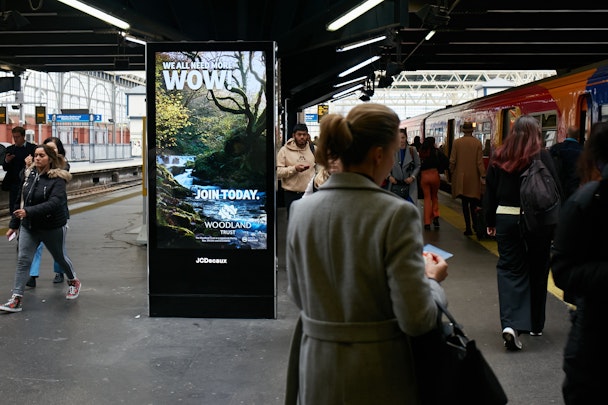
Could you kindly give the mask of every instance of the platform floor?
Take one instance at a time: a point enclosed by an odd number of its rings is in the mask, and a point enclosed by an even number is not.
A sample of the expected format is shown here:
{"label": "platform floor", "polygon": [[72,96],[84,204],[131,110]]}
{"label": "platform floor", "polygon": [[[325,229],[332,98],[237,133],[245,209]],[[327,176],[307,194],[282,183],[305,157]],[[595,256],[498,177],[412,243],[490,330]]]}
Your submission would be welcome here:
{"label": "platform floor", "polygon": [[[45,253],[37,288],[26,290],[22,313],[0,315],[0,403],[47,404],[150,404],[265,405],[282,404],[288,347],[297,312],[286,294],[284,250],[285,219],[283,208],[278,211],[278,317],[273,320],[154,318],[148,317],[146,249],[138,240],[142,223],[143,197],[132,189],[101,198],[71,216],[68,251],[83,285],[81,296],[75,301],[65,301],[65,285],[52,284],[52,259]],[[441,194],[441,230],[425,232],[425,240],[453,253],[448,278],[444,283],[452,311],[469,336],[474,338],[504,385],[511,404],[520,405],[563,404],[560,388],[562,379],[561,358],[569,326],[567,305],[551,294],[548,299],[546,328],[542,337],[523,336],[524,351],[514,353],[505,351],[500,334],[495,273],[496,256],[492,251],[492,242],[481,244],[473,237],[465,237],[457,202]],[[5,241],[0,244],[0,289],[3,300],[9,297],[14,275],[16,245]]]}

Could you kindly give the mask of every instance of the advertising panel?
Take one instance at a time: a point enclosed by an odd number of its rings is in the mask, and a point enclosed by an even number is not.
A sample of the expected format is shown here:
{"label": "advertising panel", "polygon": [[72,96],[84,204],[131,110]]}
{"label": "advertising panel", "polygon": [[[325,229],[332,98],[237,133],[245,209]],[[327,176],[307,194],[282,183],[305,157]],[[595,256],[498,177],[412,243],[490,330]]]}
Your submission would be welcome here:
{"label": "advertising panel", "polygon": [[147,48],[147,75],[149,227],[148,249],[150,316],[274,318],[276,313],[275,180],[274,132],[275,125],[275,45],[270,42],[182,42],[176,43],[148,43]]}

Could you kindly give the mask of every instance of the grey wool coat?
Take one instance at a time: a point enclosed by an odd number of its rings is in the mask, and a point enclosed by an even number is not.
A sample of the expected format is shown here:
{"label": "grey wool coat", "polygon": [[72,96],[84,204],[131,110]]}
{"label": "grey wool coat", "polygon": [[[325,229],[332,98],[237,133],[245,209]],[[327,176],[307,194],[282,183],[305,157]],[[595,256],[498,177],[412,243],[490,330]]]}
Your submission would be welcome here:
{"label": "grey wool coat", "polygon": [[437,326],[437,309],[435,298],[446,304],[444,291],[436,281],[427,279],[424,272],[422,229],[419,211],[414,205],[381,188],[365,176],[353,173],[333,173],[315,194],[293,203],[287,230],[286,261],[289,294],[301,311],[294,335],[288,370],[286,403],[303,405],[370,404],[418,404],[418,398],[408,335],[418,337]]}

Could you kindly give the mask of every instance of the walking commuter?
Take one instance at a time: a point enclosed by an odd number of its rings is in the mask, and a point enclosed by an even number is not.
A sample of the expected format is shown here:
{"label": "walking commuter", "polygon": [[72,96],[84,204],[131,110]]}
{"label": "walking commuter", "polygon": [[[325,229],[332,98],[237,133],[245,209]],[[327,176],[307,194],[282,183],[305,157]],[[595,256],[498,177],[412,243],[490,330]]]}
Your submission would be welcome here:
{"label": "walking commuter", "polygon": [[385,405],[419,403],[417,382],[413,370],[413,361],[409,335],[413,337],[423,335],[437,327],[438,310],[435,299],[445,303],[445,295],[439,283],[447,277],[447,262],[431,253],[428,262],[424,260],[419,209],[379,186],[390,171],[399,147],[398,133],[399,117],[389,108],[381,104],[368,103],[355,106],[346,117],[330,113],[321,120],[317,155],[320,165],[327,166],[329,160],[341,159],[344,171],[333,173],[316,193],[295,202],[287,228],[286,261],[288,292],[300,311],[300,318],[293,337],[288,369],[286,404],[315,405],[349,404],[353,405],[378,403]]}
{"label": "walking commuter", "polygon": [[413,146],[418,150],[416,151],[420,151],[421,143],[420,136],[415,136],[413,140],[412,145]]}
{"label": "walking commuter", "polygon": [[436,229],[440,228],[439,219],[440,215],[438,195],[440,184],[440,174],[443,174],[449,165],[447,157],[435,147],[435,137],[426,137],[423,142],[420,150],[421,168],[421,187],[423,191],[424,199],[424,205],[423,209],[424,215],[424,230],[431,230],[431,221]]}
{"label": "walking commuter", "polygon": [[[36,280],[39,276],[40,265],[44,244],[42,241],[37,248],[30,268],[30,277],[25,285],[31,287],[36,287]],[[65,163],[65,170],[69,171],[70,167],[69,163],[65,159],[65,150],[62,141],[56,137],[49,137],[42,142],[52,147],[58,155],[64,157]],[[56,262],[54,262],[54,270],[55,276],[52,283],[62,283],[64,280],[64,275],[60,265]],[[26,159],[26,164],[28,168],[32,163],[32,158],[28,156]],[[66,211],[68,210],[67,203],[66,205]],[[67,213],[69,220],[69,210]]]}
{"label": "walking commuter", "polygon": [[606,297],[608,266],[608,234],[606,230],[608,226],[608,122],[600,122],[592,126],[581,156],[583,177],[587,179],[595,178],[595,169],[601,172],[601,180],[588,181],[577,190],[562,206],[559,223],[557,227],[552,251],[551,268],[556,285],[563,290],[565,295],[573,297],[576,308],[571,317],[572,324],[564,352],[563,367],[565,377],[562,387],[562,393],[566,405],[584,405],[598,402],[598,398],[605,397],[606,365],[608,358],[608,347],[605,342],[608,331],[605,312],[608,301]]}
{"label": "walking commuter", "polygon": [[485,169],[482,157],[482,145],[480,141],[473,136],[473,126],[471,122],[464,122],[461,128],[464,135],[453,142],[450,159],[451,187],[452,198],[461,198],[461,204],[466,228],[463,234],[468,236],[473,234],[473,229],[477,229],[477,221],[475,213],[477,208],[481,202],[481,179],[485,177]]}
{"label": "walking commuter", "polygon": [[9,238],[18,232],[18,254],[14,286],[11,298],[4,304],[0,306],[0,310],[8,312],[21,312],[25,285],[28,280],[32,259],[39,244],[43,242],[55,260],[62,268],[68,279],[68,291],[66,296],[68,300],[76,299],[79,295],[81,284],[74,271],[72,263],[66,254],[65,241],[67,218],[66,206],[67,202],[66,184],[71,178],[71,174],[62,168],[65,164],[64,160],[50,145],[41,145],[36,148],[34,158],[34,167],[25,171],[25,180],[19,194],[21,200],[20,207],[14,211],[9,224],[9,229],[6,234]]}
{"label": "walking commuter", "polygon": [[482,158],[484,165],[486,172],[489,164],[489,161],[492,155],[493,151],[493,150],[490,138],[486,139],[484,144],[484,148],[482,152]]}
{"label": "walking commuter", "polygon": [[577,171],[577,163],[583,148],[578,139],[580,132],[578,128],[570,127],[567,131],[567,136],[563,142],[555,144],[550,148],[550,152],[554,160],[557,172],[559,176],[561,185],[564,195],[564,201],[578,189],[580,182],[580,177]]}
{"label": "walking commuter", "polygon": [[308,196],[317,191],[321,185],[325,183],[331,174],[342,171],[342,165],[339,159],[329,159],[328,162],[328,167],[326,168],[320,165],[317,165],[318,169],[317,174],[312,178],[307,187],[303,196],[304,197]]}
{"label": "walking commuter", "polygon": [[26,141],[24,128],[20,126],[12,128],[12,135],[14,144],[6,148],[4,161],[2,162],[2,166],[6,173],[2,183],[2,190],[9,191],[9,212],[12,213],[17,208],[18,192],[21,182],[21,173],[25,167],[25,158],[28,156],[33,156],[36,146],[35,144]]}
{"label": "walking commuter", "polygon": [[281,180],[287,217],[289,219],[290,209],[292,202],[302,197],[308,184],[315,174],[315,157],[309,145],[309,135],[307,126],[304,124],[296,124],[293,129],[292,136],[280,149],[277,155],[277,178]]}
{"label": "walking commuter", "polygon": [[389,190],[395,193],[401,197],[417,205],[418,203],[418,192],[417,177],[420,170],[420,159],[417,151],[414,146],[408,146],[405,132],[401,129],[400,136],[400,146],[395,159],[395,163],[392,168],[388,178],[388,184]]}
{"label": "walking commuter", "polygon": [[545,226],[542,230],[532,233],[522,226],[520,208],[520,176],[528,167],[534,158],[540,158],[558,183],[557,175],[549,152],[542,147],[542,138],[540,126],[535,117],[524,115],[517,118],[502,145],[495,151],[488,168],[484,198],[484,208],[488,234],[496,237],[499,256],[497,264],[497,276],[501,326],[505,347],[510,350],[522,350],[522,344],[518,336],[522,333],[528,333],[533,336],[541,336],[544,328],[550,249],[554,226]]}

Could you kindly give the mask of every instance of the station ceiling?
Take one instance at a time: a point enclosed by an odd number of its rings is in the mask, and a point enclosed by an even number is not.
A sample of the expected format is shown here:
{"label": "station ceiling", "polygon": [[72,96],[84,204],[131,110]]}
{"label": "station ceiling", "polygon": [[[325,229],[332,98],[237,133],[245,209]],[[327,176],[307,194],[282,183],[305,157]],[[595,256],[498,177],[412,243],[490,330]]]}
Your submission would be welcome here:
{"label": "station ceiling", "polygon": [[[324,102],[343,89],[334,87],[338,83],[363,76],[374,79],[360,81],[376,87],[390,86],[390,76],[402,70],[554,70],[565,72],[608,58],[608,4],[589,0],[570,1],[564,9],[536,0],[489,1],[485,0],[387,0],[343,28],[333,32],[325,30],[329,21],[359,4],[363,0],[84,0],[87,4],[129,22],[128,34],[146,41],[276,41],[279,61],[279,81],[282,101],[288,97],[291,107],[303,108]],[[125,40],[120,29],[54,0],[0,0],[0,69],[18,73],[26,69],[48,72],[81,71],[145,70],[145,46]],[[345,52],[336,52],[337,47],[386,34],[386,40]],[[381,57],[372,64],[342,78],[337,74],[373,56]],[[437,33],[428,40],[424,39],[432,29]],[[372,74],[379,71],[387,77],[382,79]]]}

